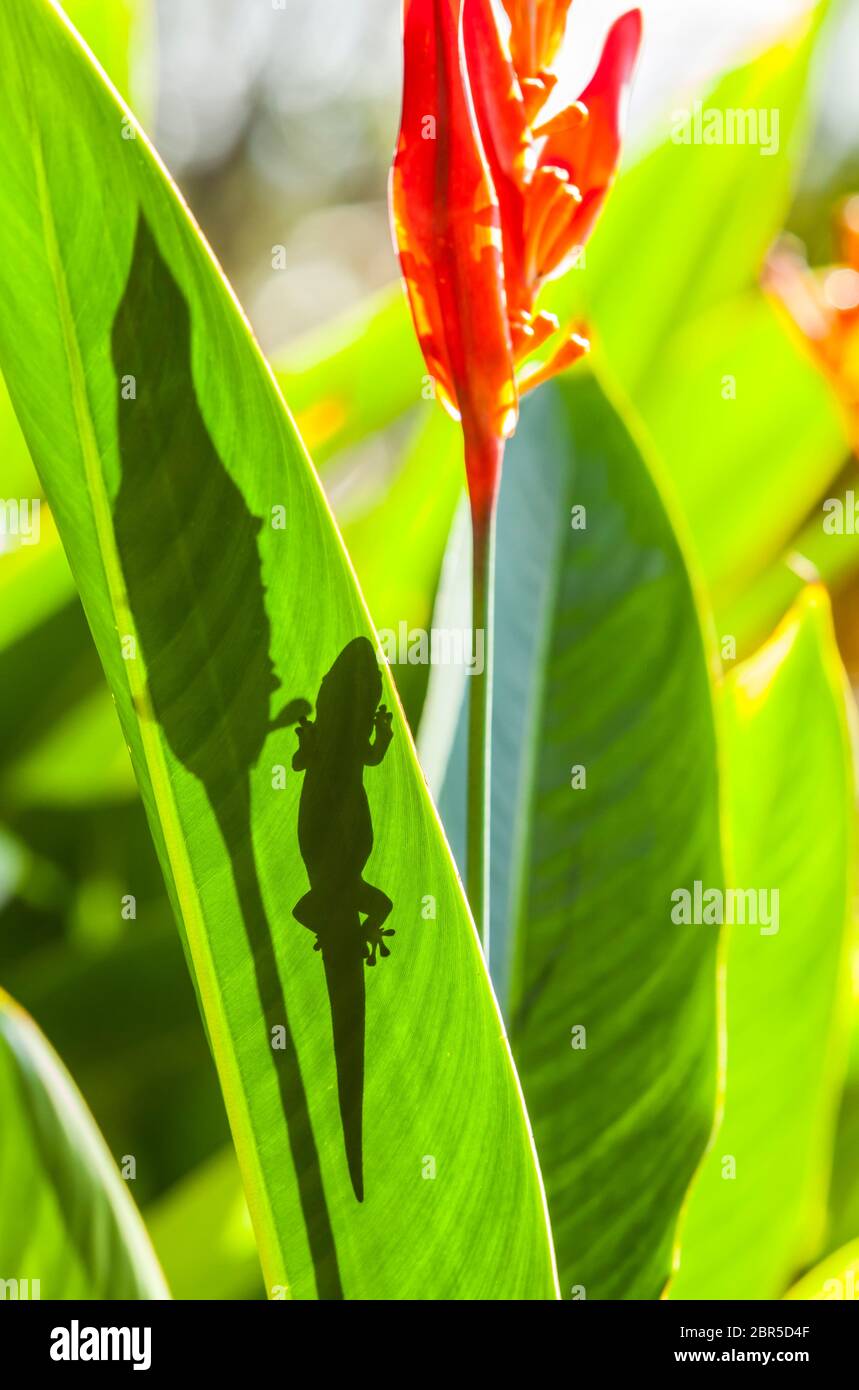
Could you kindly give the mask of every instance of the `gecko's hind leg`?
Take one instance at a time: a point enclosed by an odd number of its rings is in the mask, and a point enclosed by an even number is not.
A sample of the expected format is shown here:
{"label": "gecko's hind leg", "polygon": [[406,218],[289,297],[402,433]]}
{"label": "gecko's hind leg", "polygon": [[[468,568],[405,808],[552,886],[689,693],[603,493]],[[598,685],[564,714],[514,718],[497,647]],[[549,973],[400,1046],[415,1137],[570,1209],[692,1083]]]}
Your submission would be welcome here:
{"label": "gecko's hind leg", "polygon": [[313,950],[321,950],[321,944],[319,938],[319,934],[323,924],[322,915],[319,910],[318,895],[310,889],[293,908],[292,915],[301,925],[317,934],[317,938]]}
{"label": "gecko's hind leg", "polygon": [[383,958],[389,956],[390,952],[384,941],[384,937],[389,937],[395,934],[393,929],[383,930],[383,924],[392,911],[393,903],[383,891],[361,879],[357,899],[357,908],[366,916],[362,928],[365,941],[364,954],[368,966],[374,966],[376,962],[376,949]]}

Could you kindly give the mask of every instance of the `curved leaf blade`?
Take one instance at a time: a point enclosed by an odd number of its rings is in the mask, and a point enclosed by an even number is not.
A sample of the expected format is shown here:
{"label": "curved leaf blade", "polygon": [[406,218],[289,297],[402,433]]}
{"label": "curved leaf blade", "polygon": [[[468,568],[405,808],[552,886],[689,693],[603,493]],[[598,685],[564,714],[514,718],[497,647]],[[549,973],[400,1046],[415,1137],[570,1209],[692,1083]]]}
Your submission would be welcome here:
{"label": "curved leaf blade", "polygon": [[[47,0],[11,0],[0,17],[0,60],[10,76],[0,99],[0,151],[7,173],[0,196],[0,361],[60,529],[116,703],[197,986],[225,1096],[270,1294],[335,1298],[551,1298],[557,1293],[544,1202],[528,1124],[474,929],[387,673],[378,669],[369,620],[318,485],[265,364],[218,270],[139,130],[100,80]],[[361,931],[374,935],[388,899],[397,933],[391,958],[368,972],[361,957]],[[316,706],[318,759],[288,731]],[[496,1158],[492,1189],[484,1183],[487,1150]],[[394,721],[390,748],[386,744],[383,704]],[[11,331],[21,321],[39,327],[32,337]]]}
{"label": "curved leaf blade", "polygon": [[[679,1208],[713,1126],[717,1047],[716,929],[671,924],[671,892],[699,881],[718,887],[723,881],[718,803],[718,764],[710,679],[711,656],[682,550],[642,452],[599,387],[581,375],[560,393],[558,459],[560,489],[554,501],[553,554],[537,627],[543,674],[530,693],[531,749],[524,771],[525,817],[513,834],[520,853],[513,884],[515,938],[508,1007],[511,1035],[544,1171],[563,1289],[583,1285],[589,1298],[656,1298],[667,1280]],[[524,458],[511,473],[520,490],[513,514],[527,507],[531,470]],[[498,785],[492,804],[514,806],[513,787]],[[585,508],[586,530],[572,530],[573,507]],[[518,680],[500,682],[516,702]],[[577,787],[575,768],[584,768],[587,784]]]}
{"label": "curved leaf blade", "polygon": [[[670,1275],[675,1229],[684,1196],[710,1135],[716,1112],[718,930],[671,924],[671,892],[699,880],[716,888],[723,884],[718,803],[718,760],[709,667],[715,666],[682,549],[643,453],[598,381],[578,370],[565,383],[527,404],[505,465],[499,505],[493,675],[491,957],[536,1137],[549,1202],[563,1297],[657,1298]],[[458,851],[464,793],[462,741],[458,733],[440,803]]]}
{"label": "curved leaf blade", "polygon": [[27,1015],[0,990],[0,1193],[0,1279],[16,1281],[14,1297],[52,1299],[168,1299],[167,1287],[138,1212],[86,1105],[55,1053]]}

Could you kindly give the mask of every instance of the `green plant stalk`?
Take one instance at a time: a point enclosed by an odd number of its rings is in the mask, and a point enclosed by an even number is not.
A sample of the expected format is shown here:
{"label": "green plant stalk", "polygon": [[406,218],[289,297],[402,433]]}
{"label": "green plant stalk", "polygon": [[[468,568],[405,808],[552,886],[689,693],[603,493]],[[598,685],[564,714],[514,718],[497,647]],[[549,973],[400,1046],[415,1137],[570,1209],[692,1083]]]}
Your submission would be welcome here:
{"label": "green plant stalk", "polygon": [[472,606],[473,656],[477,653],[480,633],[483,641],[481,669],[469,676],[468,778],[467,793],[467,858],[466,891],[485,955],[488,960],[490,921],[489,885],[491,771],[492,685],[492,634],[494,599],[495,508],[494,504],[482,511],[472,510]]}

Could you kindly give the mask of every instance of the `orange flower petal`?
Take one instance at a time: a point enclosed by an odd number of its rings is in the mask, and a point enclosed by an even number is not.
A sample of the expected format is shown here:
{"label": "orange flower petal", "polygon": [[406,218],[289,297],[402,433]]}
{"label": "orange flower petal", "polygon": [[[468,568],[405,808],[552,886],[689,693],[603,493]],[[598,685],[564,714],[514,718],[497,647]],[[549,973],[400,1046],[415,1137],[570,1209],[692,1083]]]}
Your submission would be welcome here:
{"label": "orange flower petal", "polygon": [[525,369],[519,380],[520,395],[526,394],[578,361],[590,351],[590,342],[579,332],[569,334],[548,360]]}
{"label": "orange flower petal", "polygon": [[524,280],[525,185],[529,172],[531,137],[521,90],[508,52],[501,37],[490,0],[463,0],[463,43],[472,98],[480,136],[499,204],[508,310],[511,321],[530,308],[530,298]]}
{"label": "orange flower petal", "polygon": [[642,12],[636,8],[618,19],[608,34],[596,73],[579,100],[590,116],[583,129],[577,118],[565,124],[562,116],[549,124],[539,162],[541,166],[554,166],[565,169],[571,182],[581,190],[582,200],[568,235],[569,245],[584,245],[598,216],[615,175],[619,158],[628,89],[637,59],[642,35]]}
{"label": "orange flower petal", "polygon": [[511,22],[511,50],[515,67],[520,79],[539,78],[550,66],[557,54],[563,39],[571,0],[502,0]]}
{"label": "orange flower petal", "polygon": [[549,166],[537,168],[529,190],[526,227],[527,271],[532,296],[536,295],[541,282],[555,269],[561,258],[553,259],[553,251],[559,237],[563,237],[572,225],[582,201],[579,189],[570,182],[566,170]]}

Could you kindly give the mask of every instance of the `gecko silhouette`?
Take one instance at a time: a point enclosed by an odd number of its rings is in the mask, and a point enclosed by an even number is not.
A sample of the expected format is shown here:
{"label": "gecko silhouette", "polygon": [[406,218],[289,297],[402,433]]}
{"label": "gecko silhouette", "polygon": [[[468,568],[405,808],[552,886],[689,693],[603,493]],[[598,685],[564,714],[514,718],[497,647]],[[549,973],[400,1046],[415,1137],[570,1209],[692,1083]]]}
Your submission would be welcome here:
{"label": "gecko silhouette", "polygon": [[[258,539],[262,526],[219,456],[199,407],[192,368],[191,320],[188,305],[143,215],[139,217],[128,279],[112,327],[112,357],[117,380],[134,380],[135,395],[118,403],[120,475],[112,514],[129,602],[146,667],[149,703],[173,754],[200,783],[217,822],[229,858],[239,918],[220,929],[243,930],[262,1019],[259,1041],[274,1068],[320,1300],[343,1298],[342,1283],[315,1138],[295,1040],[257,870],[251,826],[251,776],[271,731],[270,707],[278,686],[270,653],[271,639]],[[284,1039],[280,1050],[270,1047],[275,1028]],[[291,710],[299,717],[307,702]]]}
{"label": "gecko silhouette", "polygon": [[299,743],[292,760],[293,770],[304,773],[298,816],[298,842],[311,888],[292,909],[296,920],[317,935],[314,949],[321,951],[330,1005],[339,1103],[349,1173],[356,1199],[363,1201],[363,1107],[366,1006],[364,968],[375,966],[377,957],[390,955],[385,939],[396,934],[383,926],[394,907],[389,896],[362,876],[374,844],[371,813],[363,781],[364,768],[380,765],[392,740],[392,715],[381,702],[382,679],[371,642],[359,636],[342,650],[320,684],[314,723],[307,718],[302,702],[292,701],[274,723],[274,728],[295,723]]}

